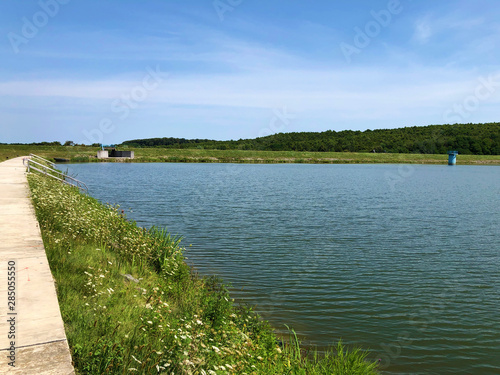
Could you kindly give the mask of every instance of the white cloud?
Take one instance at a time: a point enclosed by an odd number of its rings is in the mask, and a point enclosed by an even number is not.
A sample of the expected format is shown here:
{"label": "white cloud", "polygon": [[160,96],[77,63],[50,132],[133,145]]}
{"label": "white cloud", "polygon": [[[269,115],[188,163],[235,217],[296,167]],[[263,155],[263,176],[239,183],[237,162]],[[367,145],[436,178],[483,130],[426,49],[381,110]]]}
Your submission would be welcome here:
{"label": "white cloud", "polygon": [[[72,42],[68,48],[30,49],[25,53],[35,61],[56,61],[58,64],[41,64],[28,73],[0,77],[0,112],[9,114],[4,120],[14,133],[18,127],[40,126],[36,120],[66,133],[81,134],[81,129],[94,129],[103,117],[117,118],[110,105],[140,84],[148,66],[159,64],[161,70],[169,73],[164,82],[133,110],[127,119],[116,121],[117,129],[112,135],[120,140],[150,136],[177,136],[221,139],[258,136],[260,129],[267,127],[273,109],[285,107],[298,118],[286,131],[359,129],[443,123],[443,113],[455,103],[459,103],[474,92],[478,78],[495,72],[470,68],[477,65],[477,50],[490,51],[495,44],[494,34],[483,32],[477,39],[474,27],[481,27],[482,19],[452,13],[441,18],[428,14],[416,20],[412,19],[404,25],[405,42],[388,38],[380,49],[365,49],[363,63],[349,65],[335,61],[334,53],[308,54],[303,49],[257,41],[252,36],[230,33],[201,26],[181,25],[177,30],[129,38],[112,32],[101,42],[96,32],[59,34],[60,45],[69,45],[68,40],[86,40],[93,48],[89,50],[81,49],[79,43]],[[315,24],[305,24],[302,29],[311,31],[303,40],[322,34],[317,44],[335,51],[335,30]],[[493,120],[498,111],[494,105],[499,95],[494,94],[469,120]],[[423,44],[423,49],[407,41],[413,37],[414,41]],[[435,57],[437,50],[443,56]]]}
{"label": "white cloud", "polygon": [[[340,129],[349,128],[374,128],[377,124],[390,121],[391,127],[415,124],[443,123],[442,115],[454,102],[460,102],[469,95],[473,94],[479,78],[472,72],[436,68],[415,68],[411,71],[391,68],[382,69],[378,67],[350,70],[274,69],[226,74],[171,75],[139,105],[123,123],[141,122],[141,118],[148,118],[149,123],[167,119],[167,124],[210,124],[209,128],[200,129],[199,137],[211,138],[210,134],[219,132],[219,137],[224,138],[224,127],[231,123],[250,128],[262,126],[262,116],[276,108],[288,107],[289,111],[298,115],[304,131],[308,131],[308,126]],[[95,112],[95,120],[89,124],[95,127],[99,117],[107,116],[116,119],[116,114],[111,111],[111,103],[130,91],[138,83],[132,80],[128,81],[99,80],[95,81],[41,81],[0,83],[0,95],[14,97],[27,108],[35,102],[42,106],[46,103],[52,115],[58,117],[53,102],[61,106],[74,108],[76,101],[91,111],[92,105],[100,110]],[[75,112],[74,123],[82,122],[79,113]],[[492,97],[485,105],[497,101],[498,95]],[[156,136],[164,136],[163,130],[159,127]],[[259,129],[249,130],[250,134],[257,134]],[[68,121],[68,111],[64,111],[64,116]],[[215,132],[218,123],[221,127]]]}

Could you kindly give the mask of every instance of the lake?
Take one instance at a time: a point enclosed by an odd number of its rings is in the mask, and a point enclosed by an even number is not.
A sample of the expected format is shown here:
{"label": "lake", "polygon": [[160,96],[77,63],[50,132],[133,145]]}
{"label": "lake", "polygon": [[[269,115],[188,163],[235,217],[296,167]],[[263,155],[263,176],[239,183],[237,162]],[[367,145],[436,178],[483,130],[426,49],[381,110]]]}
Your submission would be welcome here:
{"label": "lake", "polygon": [[118,203],[139,226],[166,226],[171,233],[182,235],[188,261],[203,275],[219,274],[226,283],[230,283],[232,296],[251,305],[280,332],[286,332],[285,324],[293,327],[305,342],[323,348],[340,340],[370,350],[370,358],[380,359],[384,372],[394,374],[500,374],[500,167],[489,166],[377,165],[341,165],[169,164],[95,163],[59,166],[88,184],[90,194],[104,202]]}

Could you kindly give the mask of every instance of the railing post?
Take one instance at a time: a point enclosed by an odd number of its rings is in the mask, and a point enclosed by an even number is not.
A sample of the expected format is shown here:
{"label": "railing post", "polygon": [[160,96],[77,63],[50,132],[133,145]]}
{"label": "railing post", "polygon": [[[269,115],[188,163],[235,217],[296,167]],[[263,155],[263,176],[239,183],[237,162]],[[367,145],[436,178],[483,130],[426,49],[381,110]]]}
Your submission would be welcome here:
{"label": "railing post", "polygon": [[39,172],[44,175],[48,176],[60,181],[65,184],[76,187],[86,194],[88,194],[88,188],[84,182],[78,180],[66,175],[59,171],[55,169],[53,169],[46,165],[42,164],[30,159],[27,160],[28,172],[31,172],[31,168],[32,169]]}

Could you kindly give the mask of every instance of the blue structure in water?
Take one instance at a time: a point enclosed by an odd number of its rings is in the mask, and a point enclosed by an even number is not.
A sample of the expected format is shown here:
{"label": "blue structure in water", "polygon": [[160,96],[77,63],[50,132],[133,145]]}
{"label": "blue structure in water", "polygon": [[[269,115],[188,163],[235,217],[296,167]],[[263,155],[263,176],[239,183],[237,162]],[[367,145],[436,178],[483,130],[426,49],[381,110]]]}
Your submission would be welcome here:
{"label": "blue structure in water", "polygon": [[449,156],[448,165],[456,165],[456,160],[458,153],[458,151],[449,151],[448,154]]}

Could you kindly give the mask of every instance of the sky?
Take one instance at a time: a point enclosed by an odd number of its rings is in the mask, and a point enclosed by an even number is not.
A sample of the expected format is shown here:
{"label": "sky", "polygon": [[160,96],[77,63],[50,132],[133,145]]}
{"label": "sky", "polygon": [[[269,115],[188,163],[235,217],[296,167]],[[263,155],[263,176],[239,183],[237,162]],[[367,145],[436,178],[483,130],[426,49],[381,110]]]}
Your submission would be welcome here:
{"label": "sky", "polygon": [[170,137],[224,140],[253,138],[281,132],[361,130],[439,124],[496,122],[500,120],[500,2],[485,0],[369,0],[350,1],[304,0],[273,1],[269,0],[39,0],[2,0],[0,4],[0,143],[24,143],[50,141],[112,144],[139,138]]}

